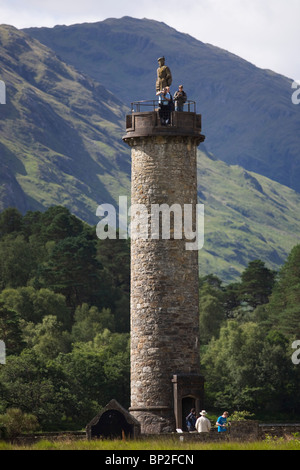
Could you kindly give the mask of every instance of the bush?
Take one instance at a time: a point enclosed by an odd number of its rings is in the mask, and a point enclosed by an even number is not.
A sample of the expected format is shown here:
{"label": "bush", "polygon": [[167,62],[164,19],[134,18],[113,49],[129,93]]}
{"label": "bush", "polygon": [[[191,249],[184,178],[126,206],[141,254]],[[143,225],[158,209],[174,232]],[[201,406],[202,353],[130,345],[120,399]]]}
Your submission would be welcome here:
{"label": "bush", "polygon": [[230,416],[230,420],[233,421],[245,421],[246,419],[250,419],[254,417],[254,414],[244,410],[242,411],[234,411]]}
{"label": "bush", "polygon": [[8,409],[6,413],[0,416],[0,428],[4,429],[4,433],[6,438],[14,439],[20,435],[25,432],[32,432],[38,428],[38,423],[37,419],[34,415],[30,414],[24,413],[18,408],[12,408]]}

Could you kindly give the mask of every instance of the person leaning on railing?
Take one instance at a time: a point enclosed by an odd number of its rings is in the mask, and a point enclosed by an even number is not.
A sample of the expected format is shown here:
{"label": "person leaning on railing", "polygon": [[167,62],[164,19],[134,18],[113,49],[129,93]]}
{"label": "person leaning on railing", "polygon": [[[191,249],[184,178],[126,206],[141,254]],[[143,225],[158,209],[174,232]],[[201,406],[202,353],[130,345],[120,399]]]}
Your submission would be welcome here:
{"label": "person leaning on railing", "polygon": [[159,114],[161,122],[162,125],[166,125],[170,123],[170,103],[172,99],[170,93],[167,89],[169,87],[166,87],[162,90],[157,92],[156,95],[159,96]]}
{"label": "person leaning on railing", "polygon": [[184,104],[187,100],[187,96],[184,90],[183,89],[183,85],[179,85],[179,87],[177,91],[175,92],[174,97],[175,107],[175,111],[183,111]]}

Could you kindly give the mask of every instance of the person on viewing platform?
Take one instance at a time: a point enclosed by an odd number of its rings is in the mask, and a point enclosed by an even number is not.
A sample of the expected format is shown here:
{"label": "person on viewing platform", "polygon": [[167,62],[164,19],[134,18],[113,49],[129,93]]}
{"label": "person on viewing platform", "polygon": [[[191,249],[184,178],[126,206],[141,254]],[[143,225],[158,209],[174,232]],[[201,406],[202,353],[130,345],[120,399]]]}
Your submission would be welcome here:
{"label": "person on viewing platform", "polygon": [[184,104],[187,100],[187,96],[184,90],[183,89],[183,85],[179,85],[179,87],[177,91],[175,92],[174,97],[175,107],[175,111],[183,112]]}
{"label": "person on viewing platform", "polygon": [[166,125],[169,124],[170,120],[170,108],[171,96],[170,91],[169,93],[166,86],[163,90],[157,92],[156,95],[159,96],[159,114],[161,122],[162,125]]}

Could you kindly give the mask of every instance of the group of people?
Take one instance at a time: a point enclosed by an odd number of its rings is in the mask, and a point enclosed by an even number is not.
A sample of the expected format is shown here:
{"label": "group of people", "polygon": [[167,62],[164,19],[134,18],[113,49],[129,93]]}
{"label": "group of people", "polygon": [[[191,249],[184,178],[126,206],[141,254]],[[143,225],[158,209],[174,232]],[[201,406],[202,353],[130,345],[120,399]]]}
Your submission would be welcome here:
{"label": "group of people", "polygon": [[163,56],[158,58],[158,64],[156,84],[156,96],[159,96],[159,113],[162,126],[170,124],[171,113],[175,108],[175,111],[183,111],[184,104],[187,100],[187,95],[183,89],[183,85],[179,85],[178,89],[175,93],[173,98],[170,92],[170,87],[172,83],[172,74],[170,69],[165,63],[165,57]]}
{"label": "group of people", "polygon": [[[199,417],[197,419],[194,407],[186,418],[186,422],[187,428],[189,432],[194,432],[196,431],[200,433],[206,432],[206,433],[210,432],[211,428],[211,424],[210,420],[206,416],[207,414],[205,410],[202,410]],[[228,416],[228,412],[224,411],[222,415],[218,417],[216,424],[218,427],[218,432],[222,433],[227,431],[228,424],[227,422]]]}
{"label": "group of people", "polygon": [[175,110],[176,111],[183,112],[184,104],[187,100],[187,95],[183,89],[183,85],[179,85],[178,89],[175,93],[173,98],[171,94],[169,85],[165,87],[161,90],[156,92],[156,96],[159,96],[159,113],[162,126],[163,125],[171,124],[170,123],[171,112]]}

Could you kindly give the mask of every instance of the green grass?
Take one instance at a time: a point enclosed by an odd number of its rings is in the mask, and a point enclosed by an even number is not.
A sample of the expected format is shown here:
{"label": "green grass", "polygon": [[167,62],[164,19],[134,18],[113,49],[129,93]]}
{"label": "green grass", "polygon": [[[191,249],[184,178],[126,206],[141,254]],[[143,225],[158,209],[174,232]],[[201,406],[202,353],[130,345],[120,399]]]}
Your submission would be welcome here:
{"label": "green grass", "polygon": [[266,439],[262,441],[250,442],[181,442],[176,439],[166,439],[162,438],[153,440],[131,440],[127,441],[115,440],[94,440],[90,441],[82,440],[60,440],[53,442],[46,440],[42,440],[32,445],[15,445],[0,441],[0,450],[57,450],[91,450],[114,451],[141,451],[166,450],[171,451],[175,450],[184,451],[215,450],[243,450],[247,451],[254,450],[300,450],[300,440],[296,439],[285,440],[283,439]]}

